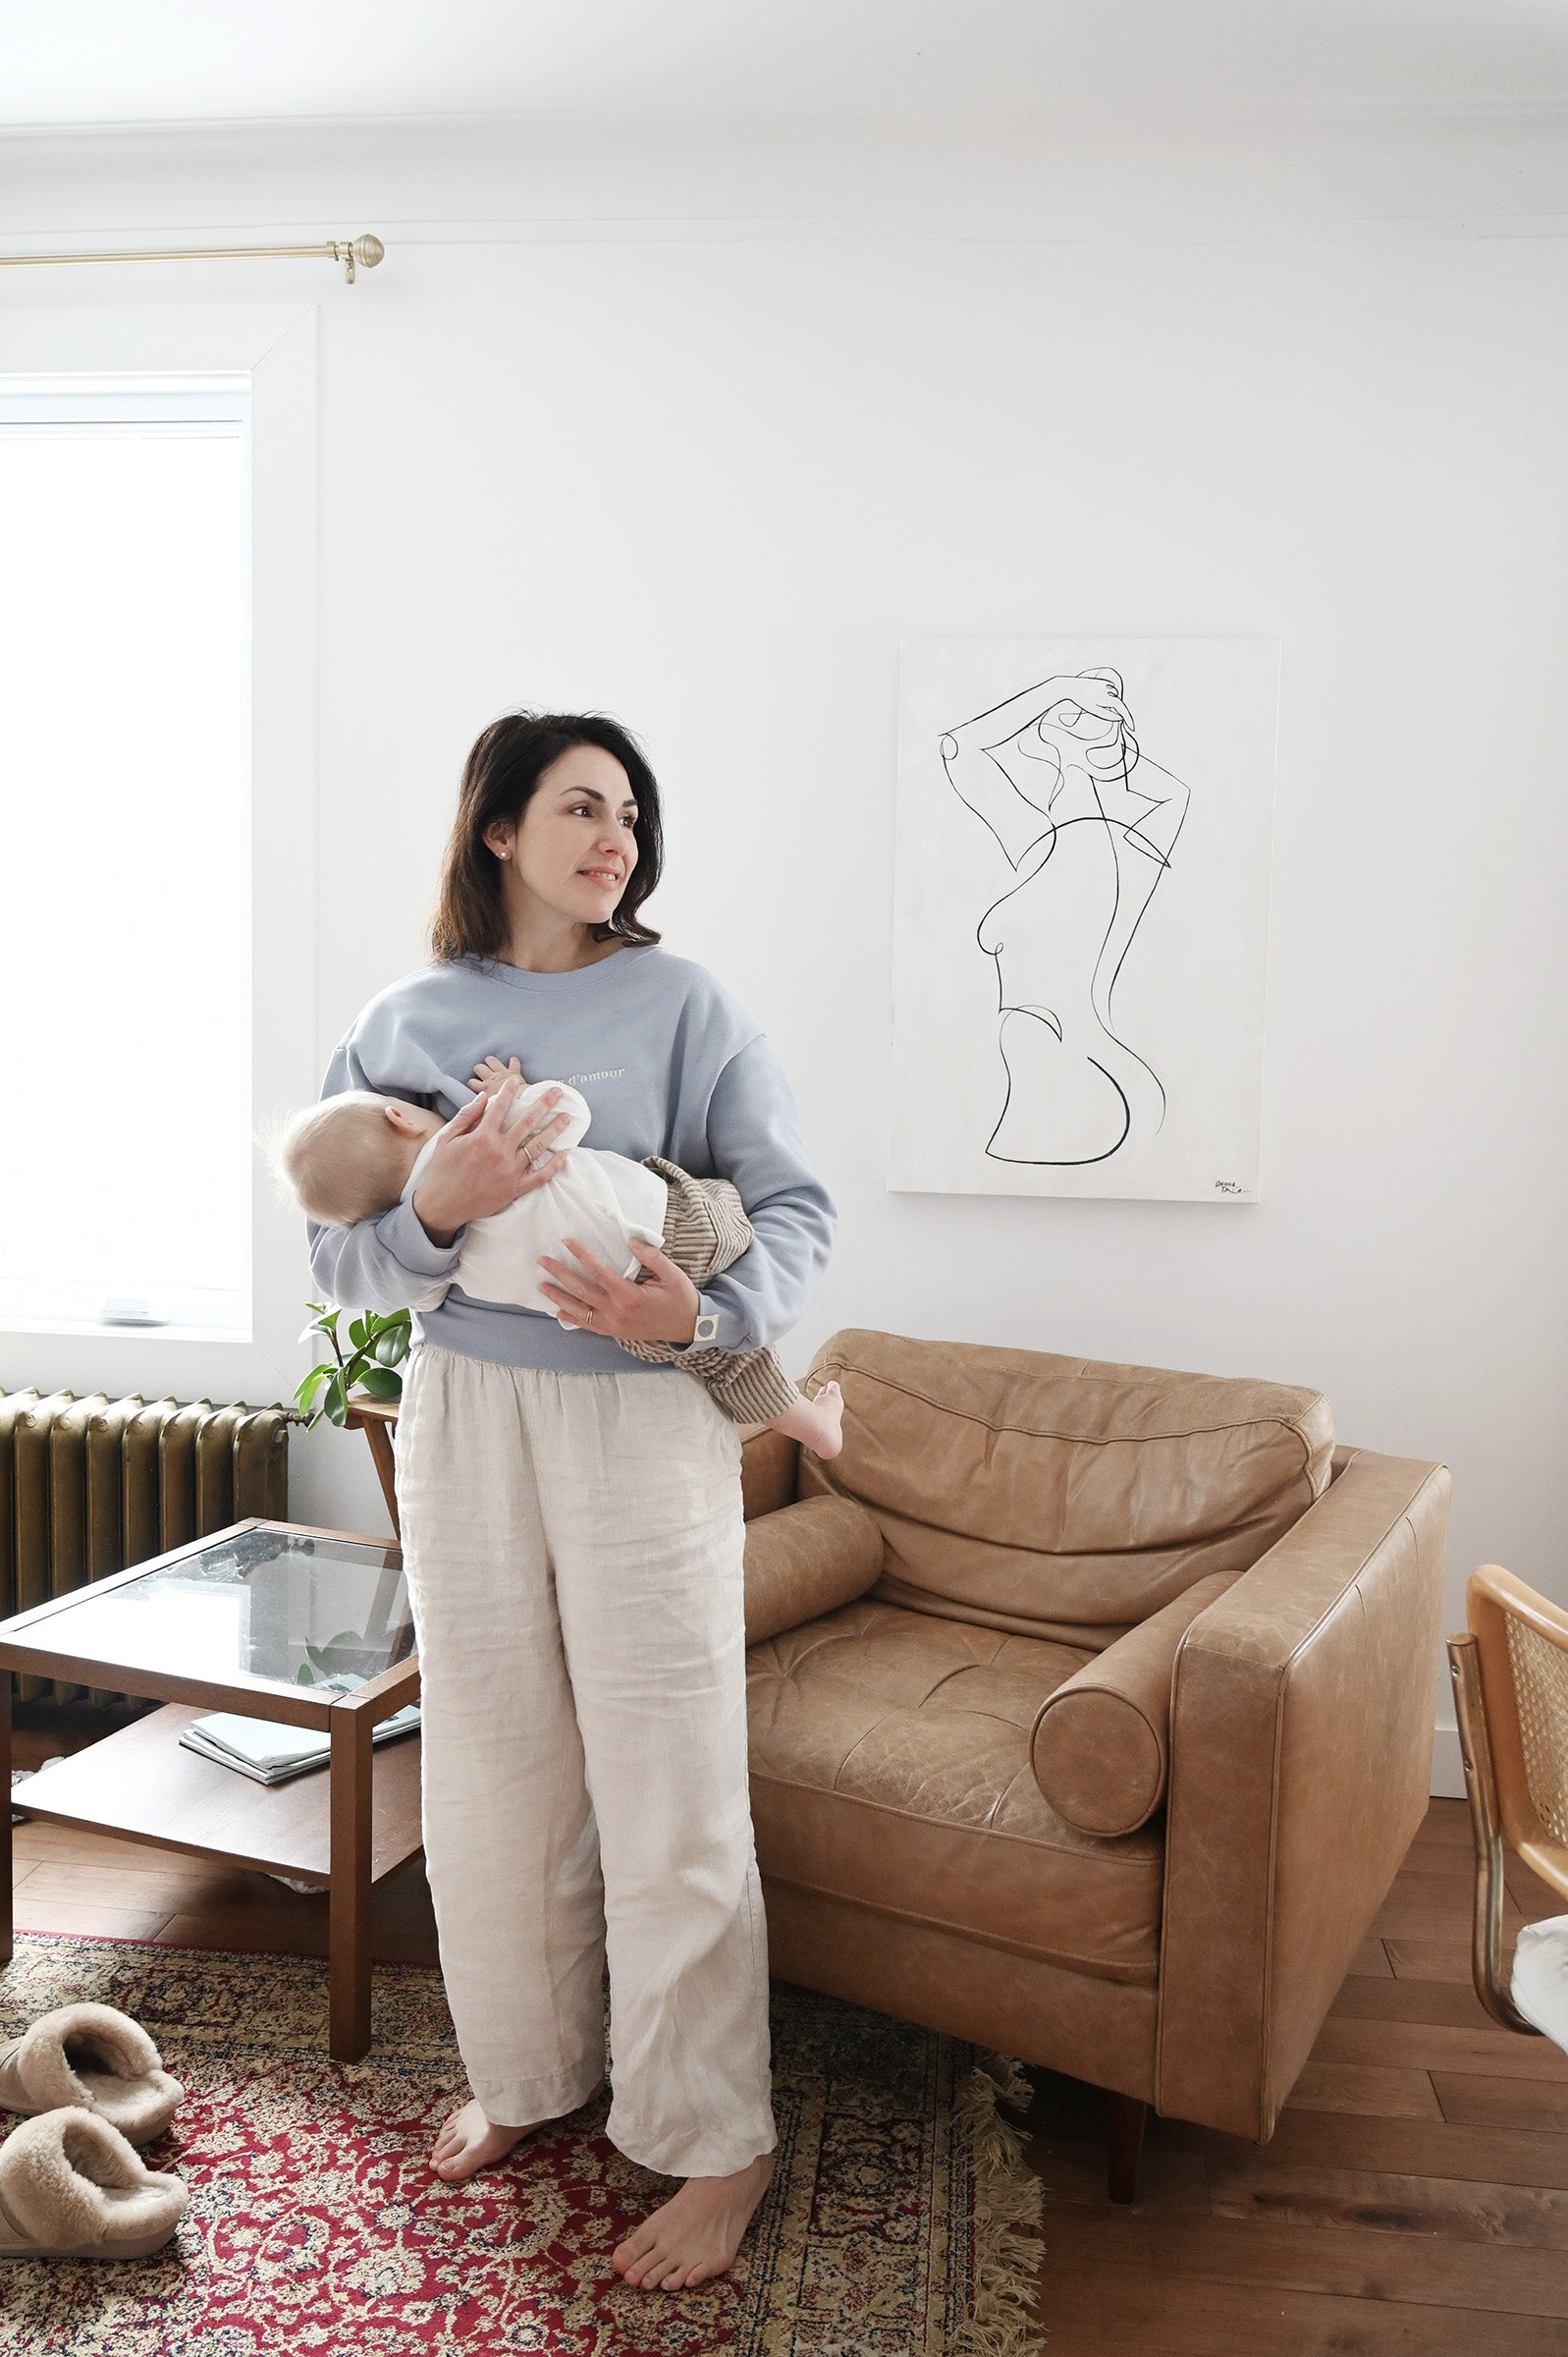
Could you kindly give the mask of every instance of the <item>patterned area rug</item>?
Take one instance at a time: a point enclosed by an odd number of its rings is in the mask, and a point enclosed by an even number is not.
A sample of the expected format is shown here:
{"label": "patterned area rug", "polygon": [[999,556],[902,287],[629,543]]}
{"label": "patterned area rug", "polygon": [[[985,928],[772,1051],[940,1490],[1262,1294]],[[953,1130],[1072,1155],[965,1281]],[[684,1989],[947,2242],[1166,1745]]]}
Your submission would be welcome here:
{"label": "patterned area rug", "polygon": [[152,2260],[121,2264],[28,2263],[0,2267],[0,2348],[39,2357],[249,2357],[364,2351],[379,2357],[1027,2357],[1040,2346],[1025,2310],[1039,2255],[1040,2187],[1020,2163],[1021,2138],[997,2106],[1028,2095],[1016,2066],[951,2041],[791,1987],[774,1990],[775,2103],[781,2138],[776,2178],[730,2277],[679,2294],[632,2290],[608,2264],[615,2241],[672,2187],[622,2158],[605,2138],[606,2096],[463,2186],[443,2184],[425,2164],[434,2127],[465,2089],[438,1974],[415,1967],[377,1971],[373,2054],[355,2066],[327,2059],[325,1967],[314,1961],[210,1953],[117,1942],[19,1934],[17,1958],[0,1977],[0,2036],[15,2036],[47,2007],[78,1998],[114,2002],[142,2022],[189,2092],[170,2134],[145,2154],[150,2166],[180,2170],[192,2202],[175,2243]]}

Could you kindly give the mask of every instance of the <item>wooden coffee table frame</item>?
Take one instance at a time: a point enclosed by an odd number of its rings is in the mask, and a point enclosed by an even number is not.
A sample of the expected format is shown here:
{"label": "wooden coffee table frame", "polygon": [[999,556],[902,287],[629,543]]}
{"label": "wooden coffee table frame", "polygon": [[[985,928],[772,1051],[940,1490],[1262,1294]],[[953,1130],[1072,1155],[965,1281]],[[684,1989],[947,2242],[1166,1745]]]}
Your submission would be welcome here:
{"label": "wooden coffee table frame", "polygon": [[[372,1888],[421,1849],[418,1733],[400,1739],[376,1757],[371,1740],[375,1726],[419,1696],[419,1672],[413,1654],[349,1694],[332,1696],[234,1672],[211,1681],[62,1651],[51,1625],[75,1605],[259,1528],[346,1541],[397,1554],[396,1542],[253,1516],[0,1622],[0,1789],[9,1793],[12,1744],[11,1670],[153,1698],[167,1706],[37,1773],[17,1794],[26,1814],[246,1867],[320,1881],[329,1891],[330,2052],[337,2060],[358,2060],[370,2046],[370,1915]],[[327,1731],[331,1766],[270,1787],[180,1746],[178,1735],[194,1718],[216,1709]],[[13,1825],[7,1808],[0,1864],[11,1889]],[[9,1908],[0,1927],[0,1963],[11,1958],[14,1914]]]}

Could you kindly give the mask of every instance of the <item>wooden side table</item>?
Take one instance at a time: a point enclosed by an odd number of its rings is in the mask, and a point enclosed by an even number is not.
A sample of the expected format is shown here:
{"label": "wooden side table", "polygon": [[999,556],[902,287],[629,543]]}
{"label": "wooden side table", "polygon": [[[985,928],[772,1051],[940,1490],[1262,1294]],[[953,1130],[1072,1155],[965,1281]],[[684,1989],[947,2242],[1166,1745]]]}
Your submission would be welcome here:
{"label": "wooden side table", "polygon": [[344,1429],[363,1431],[370,1449],[394,1533],[402,1537],[396,1491],[396,1462],[394,1440],[401,1404],[396,1401],[379,1401],[351,1397],[347,1407]]}
{"label": "wooden side table", "polygon": [[[373,1728],[419,1695],[419,1679],[399,1548],[386,1542],[253,1518],[0,1622],[0,1769],[9,1791],[12,1669],[151,1697],[166,1707],[37,1772],[18,1796],[27,1815],[324,1884],[329,1891],[330,2054],[355,2061],[370,2048],[370,1891],[421,1849],[419,1734],[412,1732],[375,1753]],[[330,1765],[271,1787],[181,1746],[179,1736],[196,1718],[214,1709],[324,1731],[330,1738]],[[350,1692],[296,1682],[297,1672],[334,1639],[364,1680]],[[13,1830],[6,1809],[0,1860],[10,1889]],[[0,1962],[11,1956],[13,1915],[0,1922]]]}

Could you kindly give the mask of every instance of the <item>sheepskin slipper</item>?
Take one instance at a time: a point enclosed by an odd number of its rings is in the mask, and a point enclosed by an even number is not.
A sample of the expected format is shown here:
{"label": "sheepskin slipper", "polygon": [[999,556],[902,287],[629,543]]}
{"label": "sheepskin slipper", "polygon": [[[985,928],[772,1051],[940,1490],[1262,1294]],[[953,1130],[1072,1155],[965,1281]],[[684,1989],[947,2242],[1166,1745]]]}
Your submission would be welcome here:
{"label": "sheepskin slipper", "polygon": [[32,2117],[13,2131],[0,2148],[0,2259],[134,2259],[153,2253],[174,2235],[187,2205],[187,2189],[177,2176],[149,2171],[132,2145],[102,2117],[79,2108],[66,2108]]}
{"label": "sheepskin slipper", "polygon": [[22,2038],[0,2048],[0,2108],[31,2115],[74,2106],[99,2116],[134,2144],[148,2143],[165,2129],[185,2092],[182,2084],[163,2069],[159,2051],[145,2031],[124,2012],[100,2002],[77,2002],[58,2007],[40,2016]]}

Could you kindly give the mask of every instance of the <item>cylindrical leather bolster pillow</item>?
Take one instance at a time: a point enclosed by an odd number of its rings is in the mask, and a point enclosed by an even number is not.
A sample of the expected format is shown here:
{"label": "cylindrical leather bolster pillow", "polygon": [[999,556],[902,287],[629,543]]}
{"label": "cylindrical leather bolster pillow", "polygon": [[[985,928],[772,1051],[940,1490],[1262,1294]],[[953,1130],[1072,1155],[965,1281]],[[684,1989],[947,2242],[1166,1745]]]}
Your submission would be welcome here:
{"label": "cylindrical leather bolster pillow", "polygon": [[866,1508],[851,1499],[821,1496],[787,1505],[746,1525],[744,1563],[745,1635],[748,1646],[781,1633],[860,1597],[876,1582],[883,1568],[883,1538],[879,1524]]}
{"label": "cylindrical leather bolster pillow", "polygon": [[1130,1630],[1054,1690],[1036,1714],[1031,1744],[1032,1767],[1041,1792],[1055,1813],[1076,1830],[1105,1837],[1128,1834],[1144,1824],[1162,1800],[1167,1779],[1171,1689],[1175,1657],[1185,1631],[1204,1610],[1231,1585],[1237,1574],[1222,1571],[1200,1580],[1169,1605]]}

